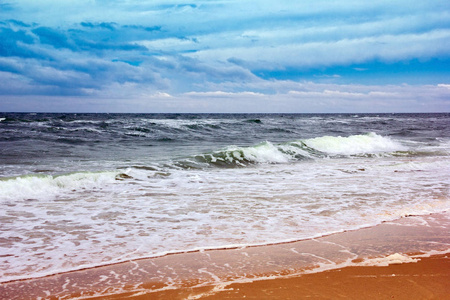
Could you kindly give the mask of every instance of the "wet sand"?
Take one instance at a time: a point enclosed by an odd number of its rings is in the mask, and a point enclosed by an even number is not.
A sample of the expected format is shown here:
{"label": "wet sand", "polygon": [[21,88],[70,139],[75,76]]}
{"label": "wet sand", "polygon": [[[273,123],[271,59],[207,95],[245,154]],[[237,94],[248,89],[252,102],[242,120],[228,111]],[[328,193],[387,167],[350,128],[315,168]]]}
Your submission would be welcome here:
{"label": "wet sand", "polygon": [[[0,299],[69,299],[73,298],[90,299],[238,299],[246,298],[255,299],[415,299],[448,299],[449,290],[450,262],[448,251],[450,247],[450,213],[442,213],[419,217],[410,216],[391,222],[386,222],[377,226],[334,234],[318,238],[279,244],[231,249],[199,251],[169,255],[65,273],[39,278],[0,284]],[[387,265],[373,267],[369,265]]]}
{"label": "wet sand", "polygon": [[246,283],[236,283],[224,286],[219,289],[209,288],[186,290],[178,290],[168,291],[153,295],[149,294],[131,297],[131,299],[206,299],[210,300],[219,299],[357,299],[450,299],[450,255],[437,255],[429,258],[422,258],[419,262],[413,263],[395,264],[384,267],[375,266],[355,267],[347,267],[340,269],[288,278],[283,278],[257,281]]}

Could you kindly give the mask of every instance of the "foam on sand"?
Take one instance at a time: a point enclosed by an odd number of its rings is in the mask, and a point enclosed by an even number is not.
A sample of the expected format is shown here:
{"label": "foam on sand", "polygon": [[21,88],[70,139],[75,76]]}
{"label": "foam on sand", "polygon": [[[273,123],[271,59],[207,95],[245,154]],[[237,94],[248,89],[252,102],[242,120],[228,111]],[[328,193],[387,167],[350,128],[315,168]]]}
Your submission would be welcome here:
{"label": "foam on sand", "polygon": [[[446,255],[450,252],[450,225],[448,213],[420,217],[427,223],[415,222],[414,218],[403,218],[391,223],[385,223],[374,227],[341,233],[315,239],[310,239],[291,243],[221,250],[199,251],[131,261],[118,264],[55,275],[47,277],[0,284],[0,293],[9,299],[33,298],[54,296],[62,298],[75,297],[135,296],[144,298],[149,296],[162,298],[183,299],[190,297],[194,299],[216,295],[220,298],[221,293],[232,291],[231,287],[244,284],[261,285],[257,283],[281,285],[277,280],[288,280],[296,278],[311,278],[316,275],[323,280],[332,272],[355,274],[353,270],[360,270],[366,268],[378,268],[375,274],[388,271],[389,279],[398,270],[397,266],[421,264],[430,260],[426,258],[431,253],[438,253]],[[448,282],[444,274],[432,279],[438,283]],[[443,290],[441,284],[438,289]],[[418,257],[423,257],[419,262]]]}
{"label": "foam on sand", "polygon": [[[450,292],[450,288],[448,284],[450,280],[450,273],[446,270],[450,269],[450,257],[446,255],[439,255],[424,259],[414,264],[389,265],[384,267],[374,266],[342,268],[325,272],[285,278],[270,278],[266,280],[235,283],[207,291],[197,290],[196,294],[192,293],[187,295],[186,299],[243,299],[247,298],[254,299],[311,299],[424,299],[447,299]],[[144,295],[131,298],[133,299],[145,299]],[[168,290],[167,295],[171,295]]]}
{"label": "foam on sand", "polygon": [[415,258],[405,255],[398,253],[397,253],[381,258],[374,258],[368,259],[356,265],[369,266],[388,266],[392,264],[412,263],[417,262],[420,260],[416,258]]}

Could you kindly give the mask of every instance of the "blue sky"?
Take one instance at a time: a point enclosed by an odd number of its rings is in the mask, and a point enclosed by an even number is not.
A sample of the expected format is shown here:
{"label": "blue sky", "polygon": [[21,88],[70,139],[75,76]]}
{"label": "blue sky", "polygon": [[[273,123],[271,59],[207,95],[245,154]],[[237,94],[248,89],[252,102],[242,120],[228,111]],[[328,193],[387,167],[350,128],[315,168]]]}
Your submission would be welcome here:
{"label": "blue sky", "polygon": [[97,112],[450,112],[450,2],[437,0],[425,1],[321,1],[272,1],[204,0],[198,1],[62,0],[0,0],[0,111]]}

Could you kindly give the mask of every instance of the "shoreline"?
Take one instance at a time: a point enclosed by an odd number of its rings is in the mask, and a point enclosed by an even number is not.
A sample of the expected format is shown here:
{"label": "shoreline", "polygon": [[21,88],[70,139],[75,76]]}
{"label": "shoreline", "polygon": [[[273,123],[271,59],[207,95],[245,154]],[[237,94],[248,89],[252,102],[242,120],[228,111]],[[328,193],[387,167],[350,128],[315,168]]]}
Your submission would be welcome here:
{"label": "shoreline", "polygon": [[233,299],[345,299],[450,299],[450,254],[429,256],[414,263],[393,264],[386,266],[349,266],[317,273],[281,278],[268,279],[249,282],[234,283],[214,289],[197,289],[183,295],[182,291],[168,291],[153,298],[146,295],[138,295],[128,298],[133,300],[154,299],[202,299],[206,300]]}
{"label": "shoreline", "polygon": [[[246,281],[252,281],[251,285],[271,279],[276,281],[321,274],[347,268],[378,268],[362,265],[367,264],[393,263],[387,256],[397,253],[406,262],[414,255],[437,257],[443,261],[447,261],[450,250],[450,213],[445,212],[424,216],[411,216],[352,231],[346,231],[316,238],[270,245],[242,247],[214,250],[203,250],[173,254],[152,258],[139,259],[111,265],[57,274],[39,278],[0,283],[0,299],[67,298],[90,299],[102,298],[117,299],[123,297],[141,297],[135,299],[158,299],[169,293],[182,297],[173,299],[183,299],[187,297],[209,297],[216,293],[222,293],[221,289],[232,285],[247,284]],[[419,262],[404,263],[400,265],[422,264],[430,259],[422,258]],[[437,251],[442,251],[441,255],[434,255]],[[209,291],[203,296],[204,291]]]}
{"label": "shoreline", "polygon": [[450,212],[444,211],[440,212],[434,212],[424,215],[416,215],[412,214],[403,216],[397,219],[383,221],[377,224],[371,225],[363,225],[360,227],[353,229],[342,230],[326,233],[311,237],[275,242],[256,244],[232,244],[223,246],[213,247],[198,248],[176,251],[168,251],[149,256],[126,259],[114,262],[107,263],[99,265],[85,266],[80,266],[80,268],[66,271],[61,271],[40,275],[33,277],[28,277],[13,279],[5,281],[0,281],[0,285],[18,282],[22,281],[37,280],[60,275],[85,271],[93,269],[109,267],[126,263],[133,261],[135,262],[143,260],[152,260],[174,255],[181,255],[193,253],[201,253],[213,251],[227,251],[253,248],[291,244],[314,240],[325,238],[332,236],[376,227],[386,223],[395,223],[400,221],[405,218],[418,217],[417,218],[443,214],[444,215],[448,213],[450,219]]}

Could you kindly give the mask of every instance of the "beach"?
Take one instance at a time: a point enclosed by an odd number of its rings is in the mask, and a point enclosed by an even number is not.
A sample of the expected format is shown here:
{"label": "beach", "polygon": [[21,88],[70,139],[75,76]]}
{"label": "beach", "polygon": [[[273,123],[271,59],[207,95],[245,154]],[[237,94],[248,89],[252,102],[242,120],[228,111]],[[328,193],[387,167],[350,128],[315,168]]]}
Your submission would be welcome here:
{"label": "beach", "polygon": [[447,212],[425,216],[410,216],[372,227],[289,243],[250,247],[182,253],[147,259],[135,260],[118,264],[59,274],[41,278],[4,283],[0,285],[0,294],[3,299],[160,299],[281,299],[384,299],[388,298],[403,299],[447,299],[449,292],[448,280],[450,275],[450,216]]}
{"label": "beach", "polygon": [[[450,279],[450,257],[446,255],[438,255],[422,259],[418,263],[398,264],[382,267],[348,267],[336,270],[290,278],[259,281],[251,283],[231,284],[223,290],[208,296],[200,297],[203,299],[326,299],[449,299],[450,291],[449,283]],[[141,299],[151,299],[151,296],[142,296]]]}

